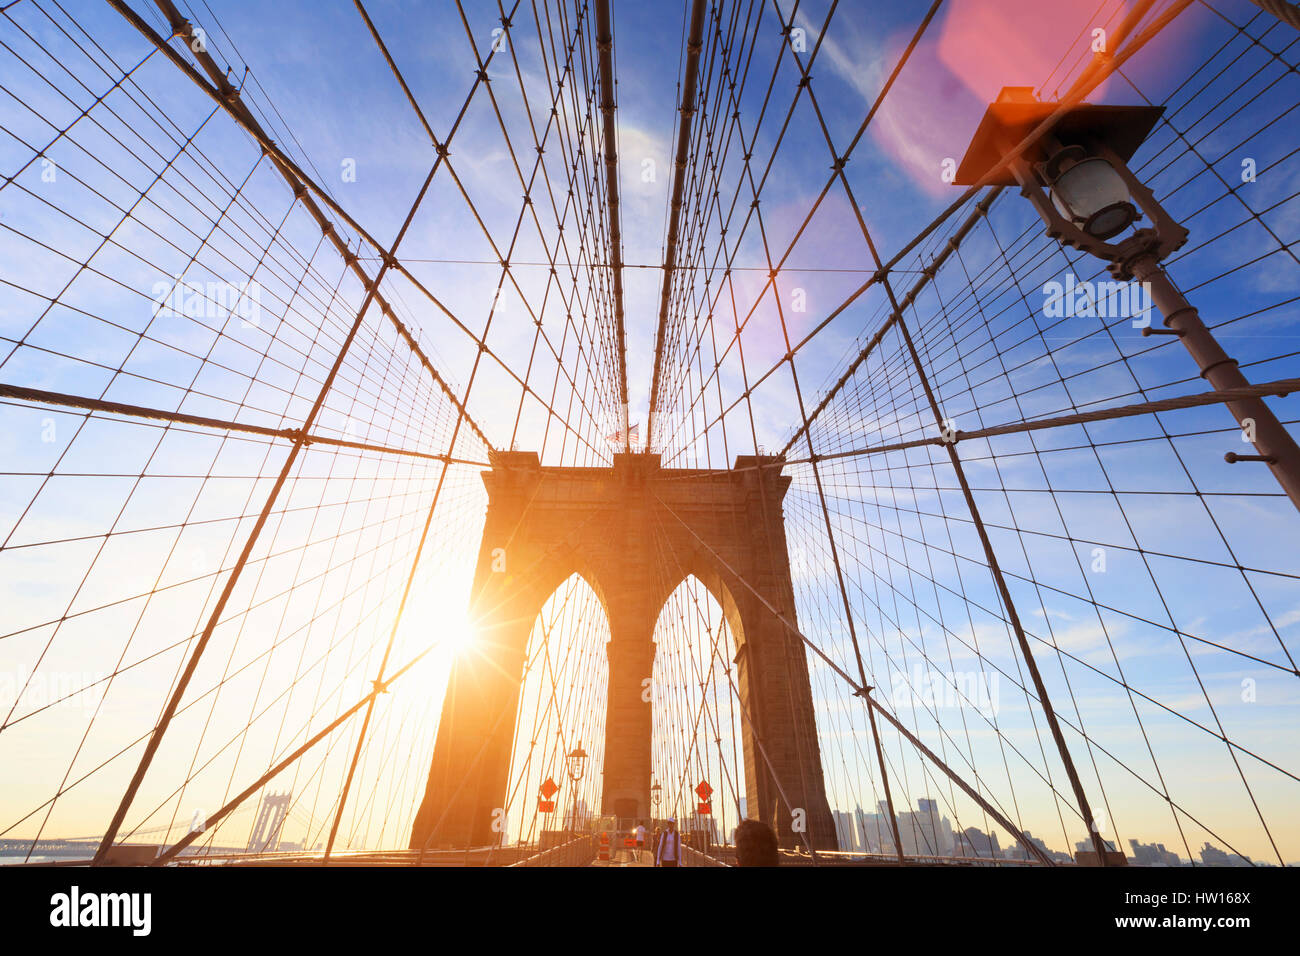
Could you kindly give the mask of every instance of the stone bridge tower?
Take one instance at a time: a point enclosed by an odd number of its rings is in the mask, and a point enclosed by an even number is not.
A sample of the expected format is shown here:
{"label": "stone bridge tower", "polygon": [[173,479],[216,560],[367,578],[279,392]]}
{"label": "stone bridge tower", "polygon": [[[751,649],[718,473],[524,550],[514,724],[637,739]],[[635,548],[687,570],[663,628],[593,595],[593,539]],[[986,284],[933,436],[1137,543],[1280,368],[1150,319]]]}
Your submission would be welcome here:
{"label": "stone bridge tower", "polygon": [[695,574],[721,605],[736,643],[737,684],[748,720],[741,721],[749,813],[776,828],[782,847],[796,844],[789,807],[805,810],[808,840],[817,848],[835,848],[835,831],[825,792],[804,646],[762,601],[794,625],[796,617],[781,505],[790,481],[770,457],[740,456],[733,470],[661,469],[658,454],[615,454],[613,468],[541,467],[535,452],[494,452],[491,471],[483,473],[489,501],[474,582],[471,616],[478,630],[474,647],[458,656],[450,677],[425,795],[412,830],[412,849],[493,844],[493,811],[504,804],[521,682],[530,633],[546,599],[575,572],[583,576],[603,603],[610,625],[608,692],[602,813],[650,818],[652,704],[642,700],[643,680],[653,675],[655,623],[666,600],[687,575]]}

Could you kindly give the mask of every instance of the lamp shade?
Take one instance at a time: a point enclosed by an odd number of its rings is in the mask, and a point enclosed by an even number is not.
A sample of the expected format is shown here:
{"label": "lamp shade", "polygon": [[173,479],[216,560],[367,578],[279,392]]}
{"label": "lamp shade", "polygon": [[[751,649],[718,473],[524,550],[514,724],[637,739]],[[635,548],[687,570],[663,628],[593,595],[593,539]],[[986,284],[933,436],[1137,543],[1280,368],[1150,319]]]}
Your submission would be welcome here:
{"label": "lamp shade", "polygon": [[580,743],[577,748],[567,755],[568,768],[569,776],[576,781],[582,779],[584,772],[587,755]]}
{"label": "lamp shade", "polygon": [[1094,237],[1101,239],[1109,239],[1126,229],[1137,219],[1138,213],[1130,199],[1127,187],[1123,179],[1110,163],[1101,157],[1089,156],[1064,167],[1051,183],[1049,189],[1053,204],[1061,215]]}

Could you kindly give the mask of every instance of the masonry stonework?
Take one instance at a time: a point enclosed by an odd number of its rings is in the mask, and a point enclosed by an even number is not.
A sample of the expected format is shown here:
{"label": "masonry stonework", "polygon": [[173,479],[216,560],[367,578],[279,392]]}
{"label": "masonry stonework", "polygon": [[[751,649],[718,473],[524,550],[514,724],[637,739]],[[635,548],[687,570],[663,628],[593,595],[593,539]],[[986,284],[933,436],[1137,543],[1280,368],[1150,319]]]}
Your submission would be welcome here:
{"label": "masonry stonework", "polygon": [[527,644],[536,618],[548,597],[575,572],[588,582],[604,605],[611,628],[602,813],[650,819],[652,704],[642,699],[643,679],[653,676],[655,623],[668,596],[690,574],[698,578],[721,604],[737,648],[735,667],[743,714],[742,740],[749,815],[773,825],[783,846],[797,846],[790,808],[804,811],[807,838],[817,849],[835,848],[835,831],[825,793],[804,644],[763,602],[797,627],[782,509],[789,480],[772,457],[739,456],[732,470],[662,469],[657,454],[617,454],[612,468],[543,468],[534,452],[498,452],[483,477],[489,500],[474,581],[470,615],[476,626],[476,642],[457,657],[449,682],[425,794],[411,834],[412,849],[491,845],[502,837],[492,826],[503,806]]}

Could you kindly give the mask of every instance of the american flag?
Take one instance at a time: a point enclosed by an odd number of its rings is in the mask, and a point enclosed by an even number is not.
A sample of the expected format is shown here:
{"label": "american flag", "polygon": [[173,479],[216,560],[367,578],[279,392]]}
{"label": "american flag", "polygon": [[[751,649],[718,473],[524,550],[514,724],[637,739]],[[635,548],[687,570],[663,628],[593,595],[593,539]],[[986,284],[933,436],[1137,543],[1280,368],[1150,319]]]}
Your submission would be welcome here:
{"label": "american flag", "polygon": [[619,430],[605,437],[609,442],[621,447],[625,445],[636,445],[639,439],[639,423],[630,427],[626,435],[623,430]]}

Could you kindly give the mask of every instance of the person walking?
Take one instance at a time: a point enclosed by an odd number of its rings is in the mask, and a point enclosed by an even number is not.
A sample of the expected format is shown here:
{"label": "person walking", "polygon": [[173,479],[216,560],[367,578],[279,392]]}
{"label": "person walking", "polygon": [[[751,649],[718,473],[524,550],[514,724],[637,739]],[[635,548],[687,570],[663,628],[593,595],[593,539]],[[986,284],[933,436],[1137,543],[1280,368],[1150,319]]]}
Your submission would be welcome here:
{"label": "person walking", "polygon": [[670,818],[667,822],[667,828],[660,836],[655,849],[655,865],[659,867],[679,867],[681,859],[681,839],[676,827],[676,818]]}
{"label": "person walking", "polygon": [[644,822],[640,822],[635,829],[636,846],[637,854],[637,862],[639,863],[642,858],[642,852],[644,848],[646,840],[646,829]]}

